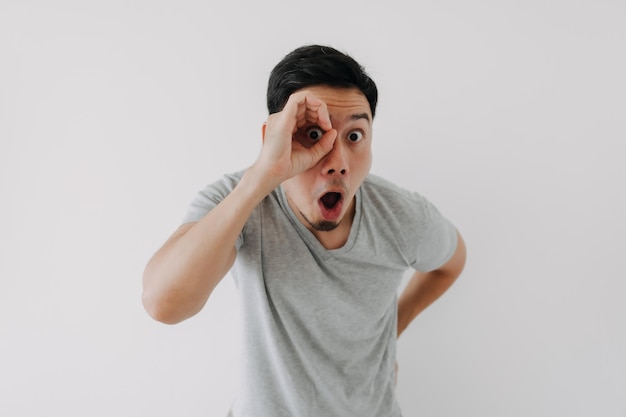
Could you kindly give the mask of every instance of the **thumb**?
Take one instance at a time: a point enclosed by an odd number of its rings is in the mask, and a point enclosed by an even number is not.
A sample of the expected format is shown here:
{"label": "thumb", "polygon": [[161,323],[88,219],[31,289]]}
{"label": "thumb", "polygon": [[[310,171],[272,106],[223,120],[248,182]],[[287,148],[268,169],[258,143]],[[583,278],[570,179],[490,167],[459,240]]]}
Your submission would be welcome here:
{"label": "thumb", "polygon": [[326,131],[320,140],[312,146],[309,150],[312,156],[316,164],[320,160],[327,154],[332,151],[335,141],[337,137],[337,129],[331,129]]}

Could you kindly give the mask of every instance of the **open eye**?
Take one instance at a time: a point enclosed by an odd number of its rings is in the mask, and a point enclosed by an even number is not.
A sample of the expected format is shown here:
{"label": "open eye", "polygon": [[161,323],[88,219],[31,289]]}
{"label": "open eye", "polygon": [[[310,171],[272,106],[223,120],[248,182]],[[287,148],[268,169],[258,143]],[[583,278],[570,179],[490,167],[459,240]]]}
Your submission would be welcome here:
{"label": "open eye", "polygon": [[363,133],[359,131],[353,131],[349,133],[347,137],[349,141],[354,142],[358,142],[362,140],[363,138]]}
{"label": "open eye", "polygon": [[312,127],[306,130],[306,137],[314,141],[320,140],[324,133],[323,130],[318,127]]}

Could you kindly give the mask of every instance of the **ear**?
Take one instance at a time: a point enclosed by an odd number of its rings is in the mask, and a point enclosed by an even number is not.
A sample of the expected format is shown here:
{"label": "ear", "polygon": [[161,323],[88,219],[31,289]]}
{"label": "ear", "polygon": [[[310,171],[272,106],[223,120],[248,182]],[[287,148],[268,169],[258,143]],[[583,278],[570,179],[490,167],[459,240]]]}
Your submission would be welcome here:
{"label": "ear", "polygon": [[266,130],[267,124],[267,122],[264,122],[262,126],[262,140],[264,143]]}

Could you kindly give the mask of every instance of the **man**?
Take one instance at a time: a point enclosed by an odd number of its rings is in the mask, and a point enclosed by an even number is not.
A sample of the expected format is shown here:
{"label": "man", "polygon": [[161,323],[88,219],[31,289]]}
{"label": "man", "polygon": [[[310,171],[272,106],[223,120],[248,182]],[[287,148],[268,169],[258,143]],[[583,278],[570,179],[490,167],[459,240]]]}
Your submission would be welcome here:
{"label": "man", "polygon": [[[270,76],[267,96],[269,116],[263,127],[263,145],[258,159],[246,170],[229,175],[206,187],[194,200],[182,224],[150,261],[145,269],[143,302],[150,315],[158,321],[175,324],[198,313],[220,280],[231,270],[242,298],[244,341],[241,385],[231,414],[235,417],[284,417],[302,416],[325,417],[397,417],[401,414],[395,396],[395,340],[418,314],[446,291],[461,272],[465,261],[465,245],[455,228],[424,198],[368,173],[371,165],[372,124],[377,102],[377,87],[356,60],[330,47],[313,45],[295,49],[276,66]],[[398,299],[397,292],[403,276],[410,267],[416,271]]]}

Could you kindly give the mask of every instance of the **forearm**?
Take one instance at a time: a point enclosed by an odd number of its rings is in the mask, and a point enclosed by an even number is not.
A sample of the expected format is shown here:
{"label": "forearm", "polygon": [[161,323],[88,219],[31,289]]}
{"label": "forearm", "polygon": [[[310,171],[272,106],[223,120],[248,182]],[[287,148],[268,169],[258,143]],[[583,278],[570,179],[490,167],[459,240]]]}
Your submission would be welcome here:
{"label": "forearm", "polygon": [[176,323],[194,315],[202,308],[213,290],[230,269],[236,256],[235,243],[252,211],[271,190],[271,185],[255,176],[254,168],[250,168],[244,175],[240,182],[226,198],[195,224],[183,225],[155,254],[146,266],[143,281],[144,290],[143,297],[144,306],[155,319],[167,323]]}
{"label": "forearm", "polygon": [[398,337],[406,329],[413,319],[440,297],[456,280],[456,276],[443,274],[438,271],[424,273],[416,271],[398,299]]}

